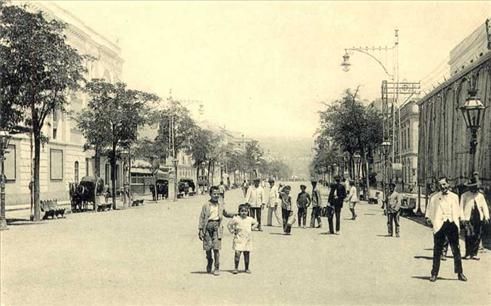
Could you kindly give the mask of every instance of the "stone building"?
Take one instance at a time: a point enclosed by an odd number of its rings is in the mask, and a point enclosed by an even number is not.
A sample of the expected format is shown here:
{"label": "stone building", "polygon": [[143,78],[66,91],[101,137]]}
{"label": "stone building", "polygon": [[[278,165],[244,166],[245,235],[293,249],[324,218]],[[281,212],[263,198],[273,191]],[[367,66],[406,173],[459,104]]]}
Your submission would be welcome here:
{"label": "stone building", "polygon": [[[85,141],[72,118],[67,114],[56,111],[47,119],[44,126],[43,132],[50,140],[42,147],[41,154],[40,177],[40,194],[41,200],[48,199],[68,200],[68,183],[73,182],[78,182],[83,176],[92,175],[94,171],[93,152],[82,150]],[[68,43],[78,50],[80,54],[90,55],[97,60],[85,62],[87,70],[86,79],[103,78],[111,82],[121,81],[123,62],[119,46],[105,37],[96,32],[79,19],[67,11],[52,3],[28,2],[31,9],[44,11],[47,18],[56,18],[67,23],[66,33]],[[29,185],[32,176],[31,165],[32,160],[30,135],[15,135],[9,147],[10,152],[6,155],[5,166],[5,172],[7,177],[6,192],[6,206],[31,203]],[[87,96],[81,93],[74,92],[69,95],[69,110],[75,113],[87,105]],[[106,181],[110,180],[110,166],[103,158],[101,166],[101,175]],[[121,171],[119,168],[118,173],[117,184],[121,183]]]}

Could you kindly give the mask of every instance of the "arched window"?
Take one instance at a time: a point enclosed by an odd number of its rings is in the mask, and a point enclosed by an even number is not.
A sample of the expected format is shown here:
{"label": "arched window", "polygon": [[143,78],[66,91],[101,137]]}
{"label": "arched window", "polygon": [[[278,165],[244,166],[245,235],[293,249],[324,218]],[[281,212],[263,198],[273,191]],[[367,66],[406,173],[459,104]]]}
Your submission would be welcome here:
{"label": "arched window", "polygon": [[74,180],[77,184],[79,181],[79,162],[77,161],[75,161],[74,166]]}

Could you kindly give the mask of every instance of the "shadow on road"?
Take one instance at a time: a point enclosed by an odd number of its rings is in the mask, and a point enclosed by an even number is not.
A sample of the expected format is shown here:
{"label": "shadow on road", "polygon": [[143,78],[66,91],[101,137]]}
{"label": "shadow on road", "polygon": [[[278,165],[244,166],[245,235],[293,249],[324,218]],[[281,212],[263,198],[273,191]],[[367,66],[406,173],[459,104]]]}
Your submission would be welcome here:
{"label": "shadow on road", "polygon": [[363,215],[373,215],[371,216],[376,215],[378,214],[370,213],[366,213]]}
{"label": "shadow on road", "polygon": [[[431,276],[412,276],[412,278],[417,279],[429,281],[430,277]],[[437,277],[437,281],[438,280],[457,281],[457,279],[453,279],[447,278]]]}
{"label": "shadow on road", "polygon": [[420,259],[433,260],[433,257],[431,256],[417,255],[413,257],[416,259]]}
{"label": "shadow on road", "polygon": [[[7,218],[6,221],[8,226],[18,226],[35,225],[47,223],[45,221],[41,221],[35,222],[28,220],[30,219],[16,218]],[[62,219],[64,219],[63,217]]]}
{"label": "shadow on road", "polygon": [[393,236],[385,234],[386,235],[375,235],[378,237],[383,237],[388,238],[389,237],[393,237]]}

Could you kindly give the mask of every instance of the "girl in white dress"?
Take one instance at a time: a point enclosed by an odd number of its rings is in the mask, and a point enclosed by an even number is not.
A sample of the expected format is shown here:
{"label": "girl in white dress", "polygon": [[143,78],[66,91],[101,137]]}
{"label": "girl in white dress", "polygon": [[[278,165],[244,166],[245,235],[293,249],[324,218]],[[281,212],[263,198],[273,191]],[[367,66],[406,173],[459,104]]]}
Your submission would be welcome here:
{"label": "girl in white dress", "polygon": [[248,206],[245,204],[240,204],[239,207],[239,215],[234,217],[229,223],[227,227],[232,234],[234,234],[233,244],[233,248],[235,252],[235,259],[234,257],[235,269],[233,270],[233,274],[237,274],[240,260],[241,253],[244,253],[245,273],[251,273],[249,269],[250,252],[252,249],[252,229],[258,227],[258,223],[255,219],[248,216]]}

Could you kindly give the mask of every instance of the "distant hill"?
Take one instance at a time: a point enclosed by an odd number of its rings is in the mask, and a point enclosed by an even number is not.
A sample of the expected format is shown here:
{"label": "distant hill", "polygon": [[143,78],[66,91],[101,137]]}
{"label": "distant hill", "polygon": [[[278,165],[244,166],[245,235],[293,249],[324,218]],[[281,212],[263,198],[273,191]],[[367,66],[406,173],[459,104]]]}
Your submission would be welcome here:
{"label": "distant hill", "polygon": [[274,157],[283,160],[292,170],[294,175],[304,178],[309,178],[309,164],[312,158],[312,147],[314,143],[314,138],[296,137],[278,137],[266,136],[264,137],[254,137],[260,144],[260,146],[264,149],[265,153],[268,153]]}

